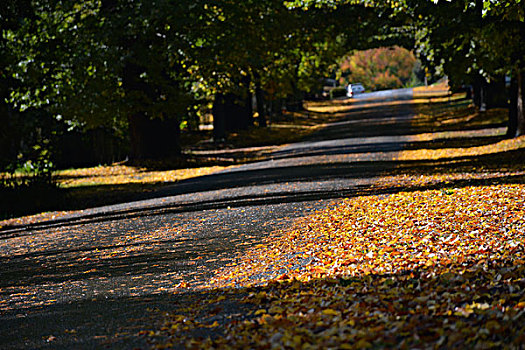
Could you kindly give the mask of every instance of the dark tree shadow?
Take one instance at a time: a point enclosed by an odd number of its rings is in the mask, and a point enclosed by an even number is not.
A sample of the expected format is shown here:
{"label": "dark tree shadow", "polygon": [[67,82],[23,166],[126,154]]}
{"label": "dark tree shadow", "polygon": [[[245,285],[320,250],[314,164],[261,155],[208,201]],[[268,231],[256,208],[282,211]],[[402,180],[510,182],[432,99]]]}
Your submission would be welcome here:
{"label": "dark tree shadow", "polygon": [[[170,348],[183,349],[187,340],[204,341],[209,338],[218,341],[232,335],[232,329],[248,337],[243,343],[242,337],[228,339],[228,345],[233,348],[252,347],[249,336],[258,333],[259,339],[270,339],[274,334],[299,330],[312,344],[333,326],[352,345],[363,339],[376,348],[435,346],[439,348],[482,347],[490,343],[503,347],[518,348],[523,344],[525,314],[515,307],[521,300],[524,286],[522,277],[525,267],[510,260],[495,260],[482,262],[469,261],[441,266],[441,273],[433,273],[427,268],[406,271],[396,274],[374,274],[362,276],[319,279],[304,283],[293,281],[276,281],[260,287],[224,288],[200,291],[182,290],[177,293],[165,293],[128,297],[97,298],[19,310],[20,314],[3,314],[0,330],[0,343],[3,348],[110,348],[114,349],[147,348],[171,343]],[[315,322],[312,312],[318,315],[329,309],[330,315],[321,326]],[[341,323],[329,321],[335,313],[346,319],[347,326],[342,328]],[[271,316],[262,321],[263,316],[255,312],[262,309]],[[343,345],[334,337],[334,347]],[[271,311],[275,305],[282,307],[277,311]],[[296,317],[300,312],[304,317]]]}

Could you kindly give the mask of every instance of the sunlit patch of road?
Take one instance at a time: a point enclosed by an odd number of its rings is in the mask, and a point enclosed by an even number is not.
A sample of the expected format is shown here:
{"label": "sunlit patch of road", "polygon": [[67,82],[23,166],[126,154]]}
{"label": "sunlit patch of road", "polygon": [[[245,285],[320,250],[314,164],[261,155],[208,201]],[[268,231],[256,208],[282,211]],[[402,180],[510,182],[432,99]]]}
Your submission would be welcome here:
{"label": "sunlit patch of road", "polygon": [[407,88],[405,89],[398,89],[378,91],[358,94],[354,95],[353,98],[359,102],[369,102],[373,100],[389,101],[396,100],[408,100],[413,98],[413,88]]}

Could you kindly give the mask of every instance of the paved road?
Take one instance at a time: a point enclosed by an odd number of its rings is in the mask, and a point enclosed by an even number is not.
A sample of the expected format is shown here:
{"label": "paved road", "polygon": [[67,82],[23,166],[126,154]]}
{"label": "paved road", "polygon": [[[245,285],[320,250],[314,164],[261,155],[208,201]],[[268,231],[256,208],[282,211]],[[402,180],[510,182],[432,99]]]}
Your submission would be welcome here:
{"label": "paved road", "polygon": [[386,90],[382,91],[378,91],[367,93],[358,94],[354,96],[355,99],[360,101],[365,100],[379,100],[383,101],[402,100],[407,100],[412,99],[413,95],[413,88],[406,88],[404,89]]}
{"label": "paved road", "polygon": [[4,232],[0,242],[0,348],[99,348],[106,345],[115,348],[147,347],[144,338],[136,336],[139,331],[158,322],[158,310],[171,310],[180,296],[173,293],[182,291],[190,296],[194,288],[201,287],[221,268],[235,263],[245,249],[258,243],[271,232],[288,227],[295,218],[303,217],[326,207],[340,198],[367,188],[395,165],[391,158],[411,140],[409,135],[419,132],[412,124],[412,112],[408,103],[357,110],[315,134],[307,141],[283,147],[267,155],[267,160],[237,167],[212,175],[185,181],[158,191],[152,199],[89,210],[65,218],[65,222],[51,222]]}

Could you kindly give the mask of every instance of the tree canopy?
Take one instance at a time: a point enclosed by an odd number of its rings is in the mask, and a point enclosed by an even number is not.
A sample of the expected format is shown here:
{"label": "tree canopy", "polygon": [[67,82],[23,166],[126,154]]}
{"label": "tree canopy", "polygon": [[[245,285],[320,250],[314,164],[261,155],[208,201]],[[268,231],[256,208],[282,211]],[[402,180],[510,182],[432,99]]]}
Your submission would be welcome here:
{"label": "tree canopy", "polygon": [[[83,130],[103,127],[131,138],[134,156],[152,156],[160,145],[155,134],[168,128],[175,139],[170,152],[178,152],[176,135],[179,123],[213,101],[214,97],[234,95],[245,101],[255,92],[258,99],[283,99],[314,91],[322,78],[331,72],[338,58],[352,50],[395,45],[413,48],[426,65],[448,75],[455,86],[481,78],[489,80],[499,74],[512,74],[517,86],[522,86],[523,63],[524,11],[520,0],[497,2],[486,0],[424,1],[408,0],[394,1],[354,0],[250,1],[216,0],[179,1],[157,0],[148,2],[132,0],[8,0],[1,10],[2,36],[0,43],[2,111],[4,116],[42,110],[67,128]],[[524,131],[518,127],[516,134]]]}

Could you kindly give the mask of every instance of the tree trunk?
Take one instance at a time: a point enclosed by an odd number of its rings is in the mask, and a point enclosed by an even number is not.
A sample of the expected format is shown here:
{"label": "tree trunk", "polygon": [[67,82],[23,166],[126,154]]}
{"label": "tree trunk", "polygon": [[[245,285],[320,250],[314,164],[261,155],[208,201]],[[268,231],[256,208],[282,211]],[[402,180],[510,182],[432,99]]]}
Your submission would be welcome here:
{"label": "tree trunk", "polygon": [[487,108],[504,108],[508,106],[508,94],[505,83],[505,75],[500,75],[502,76],[497,76],[494,80],[487,84],[484,90],[484,97]]}
{"label": "tree trunk", "polygon": [[215,95],[215,99],[213,105],[212,111],[213,117],[213,138],[215,142],[221,142],[225,140],[226,136],[226,125],[225,100],[225,96],[221,93]]}
{"label": "tree trunk", "polygon": [[486,109],[485,94],[485,84],[486,86],[485,80],[482,76],[478,75],[474,80],[473,89],[474,94],[473,101],[475,105],[481,111],[485,111]]}
{"label": "tree trunk", "polygon": [[508,123],[507,136],[511,138],[520,136],[525,134],[525,115],[524,106],[525,90],[524,86],[525,78],[525,74],[523,71],[517,70],[516,76],[512,78],[511,85],[511,96],[509,110],[509,119]]}
{"label": "tree trunk", "polygon": [[213,133],[215,142],[221,142],[226,138],[228,133],[240,130],[246,130],[249,126],[253,125],[253,115],[251,105],[251,95],[248,94],[250,100],[248,104],[248,98],[242,98],[231,93],[225,94],[216,94],[214,104],[212,110],[214,131]]}
{"label": "tree trunk", "polygon": [[249,89],[251,81],[250,76],[244,76],[241,80],[239,86],[241,92],[238,94],[230,93],[226,94],[226,127],[227,131],[236,132],[234,131],[245,130],[252,126],[253,126],[253,118],[252,95]]}
{"label": "tree trunk", "polygon": [[131,159],[134,160],[167,158],[180,156],[180,129],[177,119],[169,119],[165,120],[148,118],[144,113],[136,113],[128,117],[129,127],[129,133],[131,145]]}
{"label": "tree trunk", "polygon": [[[143,106],[141,101],[137,101],[133,112],[128,116],[131,160],[146,159],[156,159],[180,156],[180,130],[178,118],[150,118],[146,111],[148,106]],[[123,87],[128,91],[138,91],[147,95],[154,101],[156,98],[155,88],[149,84],[145,83],[140,77],[144,70],[141,66],[129,60],[124,67],[123,82]]]}
{"label": "tree trunk", "polygon": [[258,123],[259,127],[267,127],[266,108],[265,103],[264,92],[261,86],[260,75],[255,70],[254,74],[255,86],[255,95],[256,105],[258,116]]}
{"label": "tree trunk", "polygon": [[266,108],[265,104],[264,93],[259,84],[258,86],[257,84],[255,94],[256,98],[256,102],[258,117],[258,123],[259,127],[267,127],[267,123]]}
{"label": "tree trunk", "polygon": [[278,117],[282,117],[283,113],[283,109],[285,108],[285,103],[283,99],[282,98],[278,98],[274,100],[273,99],[271,109],[272,107],[272,115],[274,115]]}
{"label": "tree trunk", "polygon": [[251,94],[247,92],[245,96],[240,96],[229,93],[225,95],[225,125],[226,131],[233,132],[247,129],[253,125],[253,112],[251,104]]}

